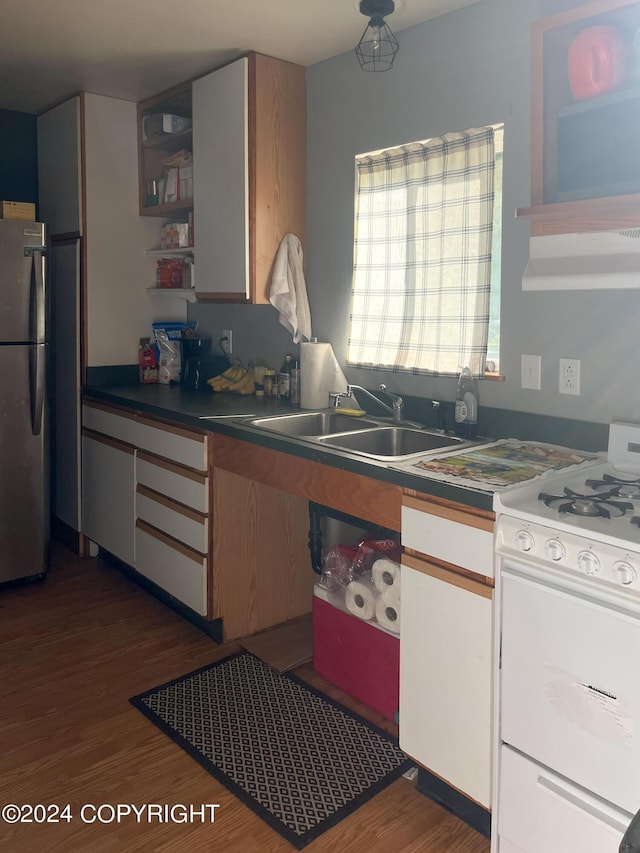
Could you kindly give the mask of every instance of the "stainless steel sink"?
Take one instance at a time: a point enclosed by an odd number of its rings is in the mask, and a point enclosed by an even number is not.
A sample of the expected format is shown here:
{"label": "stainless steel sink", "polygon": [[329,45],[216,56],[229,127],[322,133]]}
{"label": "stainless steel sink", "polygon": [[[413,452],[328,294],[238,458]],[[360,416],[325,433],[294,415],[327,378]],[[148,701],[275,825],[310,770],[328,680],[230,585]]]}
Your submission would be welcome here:
{"label": "stainless steel sink", "polygon": [[353,430],[362,430],[374,428],[380,426],[377,422],[332,411],[308,411],[268,417],[260,417],[245,421],[244,424],[292,436],[309,437],[325,436],[337,433],[344,433]]}
{"label": "stainless steel sink", "polygon": [[349,416],[334,410],[316,410],[257,417],[250,416],[243,420],[244,425],[263,430],[274,432],[314,444],[347,451],[373,459],[389,462],[404,460],[411,456],[425,454],[448,448],[456,449],[468,443],[464,439],[404,424],[391,424],[377,419]]}
{"label": "stainless steel sink", "polygon": [[317,441],[322,444],[346,450],[373,458],[389,461],[399,460],[415,454],[426,453],[444,448],[453,448],[466,444],[464,439],[426,431],[397,426],[391,426],[331,436],[318,437]]}

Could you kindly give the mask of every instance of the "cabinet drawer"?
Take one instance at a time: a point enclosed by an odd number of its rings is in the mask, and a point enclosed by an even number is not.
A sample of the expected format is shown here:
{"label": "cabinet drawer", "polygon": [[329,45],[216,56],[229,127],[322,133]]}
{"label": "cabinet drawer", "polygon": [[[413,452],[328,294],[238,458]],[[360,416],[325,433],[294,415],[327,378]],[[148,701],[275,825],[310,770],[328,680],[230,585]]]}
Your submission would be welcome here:
{"label": "cabinet drawer", "polygon": [[144,520],[154,527],[203,554],[208,553],[208,538],[209,526],[207,517],[175,502],[138,484],[136,495],[136,512],[137,518]]}
{"label": "cabinet drawer", "polygon": [[527,851],[531,853],[547,853],[559,850],[578,850],[582,853],[618,853],[623,834],[631,819],[631,815],[598,798],[518,753],[503,745],[500,754],[500,783],[497,827],[500,851]]}
{"label": "cabinet drawer", "polygon": [[100,406],[85,403],[82,408],[82,419],[83,427],[109,436],[130,444],[135,444],[135,418],[133,414],[119,413],[115,410]]}
{"label": "cabinet drawer", "polygon": [[205,557],[183,546],[138,520],[136,524],[136,569],[167,592],[201,615],[207,616],[207,561]]}
{"label": "cabinet drawer", "polygon": [[139,450],[137,458],[137,482],[157,492],[203,513],[207,513],[209,506],[209,497],[208,478],[204,475],[191,470],[182,468],[166,460],[151,455]]}
{"label": "cabinet drawer", "polygon": [[402,542],[403,546],[448,563],[488,577],[494,577],[493,560],[493,522],[469,516],[469,521],[459,521],[455,516],[465,516],[460,512],[451,511],[452,518],[434,514],[408,506],[402,505]]}
{"label": "cabinet drawer", "polygon": [[135,441],[138,448],[200,471],[207,471],[207,442],[205,436],[173,426],[160,426],[142,418],[136,420]]}

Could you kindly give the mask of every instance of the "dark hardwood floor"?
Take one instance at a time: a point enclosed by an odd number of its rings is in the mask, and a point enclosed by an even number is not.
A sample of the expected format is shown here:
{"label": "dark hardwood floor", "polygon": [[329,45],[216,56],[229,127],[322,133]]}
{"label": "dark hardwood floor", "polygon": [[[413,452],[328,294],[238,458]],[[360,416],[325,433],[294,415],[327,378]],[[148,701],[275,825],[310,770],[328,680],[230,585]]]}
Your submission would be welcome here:
{"label": "dark hardwood floor", "polygon": [[[81,560],[60,545],[54,545],[51,571],[43,584],[0,590],[0,804],[70,806],[71,820],[39,824],[40,811],[35,810],[32,823],[11,823],[0,818],[0,850],[4,853],[127,853],[135,851],[261,853],[283,853],[294,849],[128,703],[129,697],[235,651],[236,645],[220,646],[100,559]],[[415,790],[414,783],[401,778],[306,848],[309,852],[376,853],[488,853],[489,841]],[[120,822],[83,822],[79,816],[82,805],[121,804],[219,804],[214,822],[164,823],[124,816]],[[325,682],[307,665],[296,670],[297,674],[391,732],[395,727]],[[94,818],[95,810],[85,810],[85,817]]]}

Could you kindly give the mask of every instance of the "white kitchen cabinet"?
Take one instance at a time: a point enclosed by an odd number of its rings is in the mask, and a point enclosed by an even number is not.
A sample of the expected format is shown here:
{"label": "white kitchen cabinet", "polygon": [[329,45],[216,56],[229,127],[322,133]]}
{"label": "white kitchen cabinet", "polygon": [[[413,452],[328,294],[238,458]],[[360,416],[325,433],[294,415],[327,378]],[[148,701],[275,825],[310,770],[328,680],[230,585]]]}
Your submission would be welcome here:
{"label": "white kitchen cabinet", "polygon": [[135,417],[133,413],[96,402],[84,403],[82,421],[85,429],[100,433],[120,441],[131,445],[135,444]]}
{"label": "white kitchen cabinet", "polygon": [[186,302],[173,299],[170,319],[164,312],[166,305],[149,299],[146,289],[155,266],[144,250],[156,242],[158,221],[138,216],[138,179],[137,109],[135,103],[83,92],[83,185],[85,196],[86,230],[85,256],[86,268],[84,287],[86,319],[85,342],[88,368],[137,364],[139,338],[149,336],[152,322],[161,319],[186,320]]}
{"label": "white kitchen cabinet", "polygon": [[[625,156],[637,148],[638,84],[631,73],[614,91],[581,99],[573,98],[567,72],[569,46],[580,32],[605,25],[619,28],[622,39],[631,38],[640,26],[640,3],[636,0],[592,0],[592,2],[569,4],[574,7],[533,21],[531,27],[531,206],[517,209],[517,216],[530,220],[532,236],[582,232],[636,229],[640,223],[640,198],[635,161]],[[596,87],[603,82],[602,68],[598,66],[591,77]],[[617,72],[624,71],[624,63],[611,60]],[[593,56],[603,60],[606,54],[593,47]],[[620,153],[618,158],[607,149],[608,144]],[[615,170],[607,171],[607,165],[615,162]],[[625,140],[624,145],[616,144],[615,140]],[[585,140],[579,152],[580,139]]]}
{"label": "white kitchen cabinet", "polygon": [[209,536],[209,521],[208,517],[145,487],[138,483],[136,490],[136,513],[137,517],[201,554],[206,554],[208,550]]}
{"label": "white kitchen cabinet", "polygon": [[83,406],[83,500],[84,532],[93,541],[203,617],[208,613],[208,574],[210,542],[210,505],[208,466],[208,438],[204,435],[178,426],[166,424],[92,400]]}
{"label": "white kitchen cabinet", "polygon": [[249,270],[249,195],[248,156],[248,59],[244,58],[193,82],[193,127],[194,161],[197,165],[197,179],[194,186],[194,217],[197,228],[197,245],[194,261],[206,280],[197,283],[199,290],[233,294],[248,298]]}
{"label": "white kitchen cabinet", "polygon": [[[82,328],[82,350],[87,359],[82,368],[136,364],[139,337],[148,336],[151,322],[159,318],[146,293],[146,286],[153,271],[153,262],[143,251],[157,240],[157,222],[139,216],[137,204],[138,174],[137,114],[136,104],[127,101],[84,92],[38,117],[39,201],[41,216],[48,225],[49,237],[82,236],[83,267],[82,294],[86,321]],[[181,303],[181,316],[175,319],[186,319],[186,305]]]}
{"label": "white kitchen cabinet", "polygon": [[70,547],[78,549],[80,532],[82,528],[81,497],[81,445],[80,308],[80,276],[81,262],[79,237],[53,241],[48,251],[49,267],[49,287],[51,314],[50,353],[51,379],[56,392],[52,397],[52,443],[51,452],[52,468],[51,501],[52,517],[57,520],[54,530],[59,537],[63,531]]}
{"label": "white kitchen cabinet", "polygon": [[[183,221],[192,208],[194,221],[194,264],[197,274],[194,299],[199,302],[230,302],[268,304],[271,271],[278,247],[286,233],[295,233],[304,244],[306,195],[306,96],[304,67],[252,52],[245,56],[181,86],[156,95],[138,104],[139,173],[138,184],[140,214],[146,217],[174,217],[174,221]],[[146,180],[162,178],[167,168],[163,161],[173,151],[193,148],[193,197],[151,206],[146,205]],[[144,118],[166,111],[191,118],[192,128],[150,140],[144,136]],[[147,246],[159,245],[157,239]]]}
{"label": "white kitchen cabinet", "polygon": [[81,133],[80,96],[76,96],[37,117],[39,206],[39,217],[47,224],[49,237],[74,234],[79,236],[82,232],[81,154]]}
{"label": "white kitchen cabinet", "polygon": [[194,233],[197,301],[229,301],[267,304],[271,271],[277,250],[285,233],[295,233],[304,244],[305,220],[305,178],[306,120],[304,68],[256,53],[251,54],[193,81]]}
{"label": "white kitchen cabinet", "polygon": [[145,291],[153,272],[153,261],[142,251],[157,239],[157,224],[137,215],[137,118],[135,103],[83,92],[38,117],[38,167],[40,216],[47,225],[51,247],[53,296],[51,338],[57,393],[55,409],[53,515],[74,532],[80,550],[83,525],[79,510],[83,499],[74,501],[70,486],[81,482],[80,463],[81,388],[92,369],[136,364],[139,337],[148,336],[152,321],[162,319],[186,320],[185,300],[153,301]]}
{"label": "white kitchen cabinet", "polygon": [[136,468],[136,570],[201,616],[208,616],[209,558],[211,535],[210,495],[208,469],[209,463],[209,441],[207,436],[177,426],[164,424],[138,415],[135,426],[138,454]]}
{"label": "white kitchen cabinet", "polygon": [[140,449],[172,461],[178,464],[201,471],[206,471],[208,466],[208,444],[205,435],[197,433],[187,429],[172,425],[166,425],[140,416],[136,419],[135,436],[136,446]]}
{"label": "white kitchen cabinet", "polygon": [[491,807],[492,676],[492,606],[493,592],[492,519],[489,513],[474,513],[405,495],[402,512],[401,623],[400,656],[400,745],[419,765],[451,788],[485,810]]}
{"label": "white kitchen cabinet", "polygon": [[400,747],[426,768],[475,801],[489,809],[491,800],[492,588],[486,585],[405,555],[401,570]]}
{"label": "white kitchen cabinet", "polygon": [[207,590],[208,562],[207,558],[182,545],[156,528],[138,518],[136,525],[137,570],[151,581],[200,615],[207,615]]}
{"label": "white kitchen cabinet", "polygon": [[455,509],[405,496],[402,508],[402,544],[406,548],[485,577],[493,577],[493,524],[485,518],[473,516],[465,510]]}
{"label": "white kitchen cabinet", "polygon": [[84,426],[82,432],[82,493],[83,531],[86,536],[98,545],[131,566],[135,566],[135,447],[122,438],[133,437],[134,419],[128,414],[86,404],[83,408],[84,424],[91,424],[91,428]]}
{"label": "white kitchen cabinet", "polygon": [[205,514],[209,512],[209,481],[206,474],[186,469],[181,466],[138,449],[136,467],[137,483]]}
{"label": "white kitchen cabinet", "polygon": [[81,130],[80,97],[76,96],[39,116],[37,120],[39,206],[39,217],[47,226],[49,273],[48,281],[51,307],[49,331],[51,370],[56,393],[52,401],[52,496],[51,508],[55,534],[65,539],[70,547],[80,550],[81,512],[81,340],[80,317],[81,289],[81,238],[83,223],[81,184]]}

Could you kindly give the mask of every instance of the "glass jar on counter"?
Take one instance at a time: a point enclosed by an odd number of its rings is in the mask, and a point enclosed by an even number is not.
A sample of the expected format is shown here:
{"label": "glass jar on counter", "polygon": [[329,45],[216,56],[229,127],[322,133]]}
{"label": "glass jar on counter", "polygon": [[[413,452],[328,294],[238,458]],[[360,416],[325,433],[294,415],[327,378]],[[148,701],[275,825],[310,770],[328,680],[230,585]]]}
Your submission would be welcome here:
{"label": "glass jar on counter", "polygon": [[266,368],[263,375],[264,389],[264,395],[267,397],[278,397],[278,378],[275,369]]}

